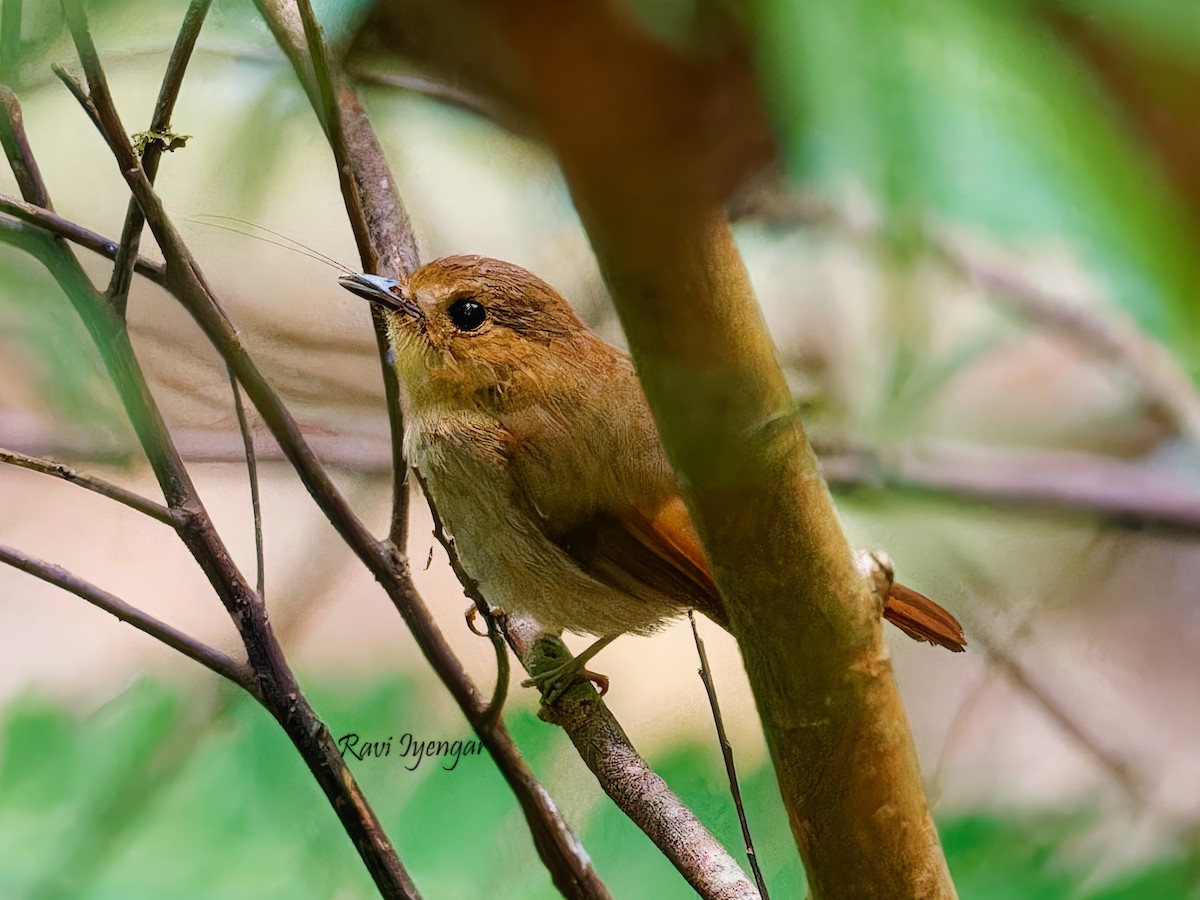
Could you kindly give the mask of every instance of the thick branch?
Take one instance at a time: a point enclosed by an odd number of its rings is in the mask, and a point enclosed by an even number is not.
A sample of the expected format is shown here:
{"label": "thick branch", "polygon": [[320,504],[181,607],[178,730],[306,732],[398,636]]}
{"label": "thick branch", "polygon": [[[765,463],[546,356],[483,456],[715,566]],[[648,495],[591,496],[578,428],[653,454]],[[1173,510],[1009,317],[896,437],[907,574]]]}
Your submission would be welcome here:
{"label": "thick branch", "polygon": [[758,100],[737,45],[690,59],[651,41],[603,2],[580,2],[567,9],[549,0],[511,0],[492,19],[545,135],[557,153],[623,324],[647,397],[705,547],[746,664],[786,806],[814,898],[915,896],[946,899],[955,895],[924,796],[916,756],[880,626],[879,607],[860,576],[802,426],[721,207],[755,156],[743,118]]}
{"label": "thick branch", "polygon": [[137,609],[114,595],[72,574],[60,566],[34,558],[4,545],[0,545],[0,561],[74,594],[199,663],[219,675],[244,688],[258,699],[262,699],[253,673],[247,665],[236,661],[217,650]]}

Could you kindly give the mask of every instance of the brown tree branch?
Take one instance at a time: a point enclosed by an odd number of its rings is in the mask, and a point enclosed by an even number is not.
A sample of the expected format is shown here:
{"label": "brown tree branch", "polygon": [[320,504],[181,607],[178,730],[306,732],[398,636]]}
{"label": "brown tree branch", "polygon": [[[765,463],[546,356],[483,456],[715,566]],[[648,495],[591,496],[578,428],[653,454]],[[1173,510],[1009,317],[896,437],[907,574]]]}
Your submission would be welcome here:
{"label": "brown tree branch", "polygon": [[[542,706],[540,717],[564,729],[585,764],[614,803],[649,837],[699,895],[709,900],[749,900],[760,897],[758,891],[731,855],[638,753],[593,686],[579,677],[551,703]],[[507,639],[528,673],[533,676],[570,660],[570,654],[559,639],[546,637],[533,619],[514,616],[507,618]]]}
{"label": "brown tree branch", "polygon": [[0,137],[13,173],[23,197],[31,203],[50,211],[51,205],[45,183],[30,147],[24,127],[22,110],[16,96],[7,85],[0,84],[0,104],[3,108],[5,128],[0,129]]}
{"label": "brown tree branch", "polygon": [[[121,312],[92,286],[68,251],[48,263],[82,316],[101,353],[171,509],[181,515],[178,533],[203,569],[237,626],[258,682],[260,700],[283,727],[332,804],[380,890],[389,897],[417,897],[417,892],[356,784],[331,736],[305,699],[268,624],[265,607],[237,569],[211,523],[166,428],[132,350]],[[68,76],[63,77],[103,133],[128,176],[134,171],[150,189],[112,102],[79,0],[65,0],[64,11],[88,80],[90,94]]]}
{"label": "brown tree branch", "polygon": [[[94,232],[76,223],[65,219],[46,208],[0,194],[0,213],[6,213],[15,219],[37,227],[110,259],[114,259],[119,249],[117,242]],[[162,286],[165,280],[165,266],[140,256],[135,261],[135,272]],[[4,222],[4,217],[0,215],[0,222]]]}
{"label": "brown tree branch", "polygon": [[522,94],[559,159],[617,309],[656,422],[706,551],[745,661],[793,832],[815,898],[955,897],[955,892],[925,799],[913,743],[881,631],[879,605],[860,576],[803,428],[722,209],[731,190],[762,161],[760,99],[749,62],[734,30],[691,56],[656,42],[601,0],[564,5],[548,0],[513,0],[478,6]]}
{"label": "brown tree branch", "polygon": [[[166,132],[170,127],[170,122],[188,64],[212,0],[192,0],[189,6],[172,51],[148,131],[152,133]],[[145,218],[132,197],[128,205],[118,253],[105,294],[121,311],[125,308]],[[161,141],[151,140],[146,145],[142,155],[142,165],[149,181],[154,183],[165,146]]]}
{"label": "brown tree branch", "polygon": [[732,798],[738,817],[747,857],[757,889],[763,900],[768,900],[768,890],[760,868],[742,798],[735,763],[732,745],[727,735],[704,643],[698,629],[694,610],[688,610],[688,619],[699,658],[700,667],[698,672],[705,689],[713,717],[716,734],[721,751]]}
{"label": "brown tree branch", "polygon": [[246,690],[258,699],[262,699],[254,672],[246,664],[235,661],[223,653],[137,609],[114,595],[74,575],[58,565],[40,560],[7,546],[0,544],[0,561],[71,593],[125,622]]}
{"label": "brown tree branch", "polygon": [[[570,897],[607,897],[605,889],[552,801],[525,764],[503,725],[481,727],[486,707],[411,586],[407,563],[393,546],[376,541],[354,515],[302,437],[296,423],[247,354],[238,335],[205,282],[197,265],[146,179],[103,85],[93,83],[91,99],[77,85],[72,92],[85,100],[157,240],[167,262],[165,287],[179,299],[233,370],[314,499],[338,531],[381,584],[402,613],[422,650],[466,714],[515,792],[532,829],[535,845],[549,865],[557,886]],[[291,717],[282,723],[302,753],[332,751],[338,760],[329,760],[328,771],[315,773],[328,793],[334,784],[326,776],[346,771],[324,727],[317,732],[318,747],[302,747],[293,728],[297,721]],[[374,845],[359,842],[359,824],[347,826],[377,881],[384,876],[399,884],[400,873],[380,870],[374,854],[383,847],[389,867],[395,856],[379,832]],[[353,816],[371,813],[355,787],[356,799],[348,811]],[[348,810],[338,807],[345,825]],[[309,754],[310,769],[316,759]],[[312,713],[305,706],[303,718]]]}
{"label": "brown tree branch", "polygon": [[77,472],[74,468],[51,460],[33,457],[0,447],[0,462],[59,478],[106,497],[168,525],[176,526],[176,517],[167,507],[120,486],[97,477]]}
{"label": "brown tree branch", "polygon": [[[419,267],[419,253],[410,221],[377,138],[355,91],[343,81],[331,58],[309,3],[292,0],[255,0],[260,11],[297,76],[323,126],[334,157],[345,205],[365,272],[400,277]],[[402,549],[406,543],[408,520],[407,464],[403,457],[403,425],[399,381],[392,364],[386,316],[374,305],[371,312],[381,366],[391,438],[393,482],[393,509],[389,534],[392,545]]]}
{"label": "brown tree branch", "polygon": [[[1193,445],[1200,446],[1200,394],[1192,380],[1165,348],[1142,332],[1117,310],[1066,297],[1045,287],[993,254],[973,247],[945,228],[927,227],[921,237],[930,254],[961,279],[984,290],[994,303],[1032,324],[1070,340],[1095,355],[1122,368],[1137,380],[1149,401],[1162,412]],[[773,179],[741,197],[730,212],[736,219],[752,219],[774,224],[814,223],[854,236],[878,238],[884,230],[877,212],[868,208],[850,209],[819,196],[790,193]]]}
{"label": "brown tree branch", "polygon": [[232,370],[228,373],[239,429],[242,437],[245,461],[251,496],[252,519],[255,538],[256,564],[256,591],[259,597],[265,601],[265,562],[264,539],[262,523],[260,490],[257,461],[252,432],[241,395],[241,389]]}
{"label": "brown tree branch", "polygon": [[[420,265],[415,238],[387,162],[358,98],[335,69],[308,0],[256,0],[262,13],[321,119],[335,157],[345,200],[365,271],[404,275]],[[496,700],[484,705],[444,643],[410,580],[407,560],[402,557],[407,535],[407,465],[403,457],[403,427],[399,383],[391,359],[386,319],[379,309],[371,310],[382,367],[390,426],[393,485],[393,512],[389,537],[392,577],[380,579],[439,675],[451,690],[512,787],[530,825],[535,844],[558,889],[568,896],[603,897],[608,894],[569,828],[530,771],[503,726]]]}

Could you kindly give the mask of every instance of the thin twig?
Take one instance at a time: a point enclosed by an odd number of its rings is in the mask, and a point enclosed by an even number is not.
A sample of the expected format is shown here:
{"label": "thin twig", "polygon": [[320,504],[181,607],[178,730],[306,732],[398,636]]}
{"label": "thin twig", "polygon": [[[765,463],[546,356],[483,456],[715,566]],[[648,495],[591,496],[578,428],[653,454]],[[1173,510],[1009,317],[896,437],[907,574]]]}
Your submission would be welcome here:
{"label": "thin twig", "polygon": [[[159,93],[148,131],[152,133],[161,133],[169,130],[171,118],[195,44],[212,0],[192,0],[185,15],[183,24],[178,34]],[[126,304],[144,222],[144,218],[135,200],[131,198],[128,204],[121,240],[106,295],[118,310],[124,310]],[[164,148],[162,141],[150,140],[142,154],[142,165],[150,184],[154,183]]]}
{"label": "thin twig", "polygon": [[1110,751],[1085,730],[1070,712],[1041,686],[1028,669],[1003,647],[989,637],[977,624],[972,630],[972,638],[988,657],[990,663],[1013,685],[1033,699],[1046,715],[1071,736],[1079,746],[1085,748],[1095,760],[1113,779],[1134,806],[1141,810],[1146,804],[1144,793],[1137,777],[1125,761]]}
{"label": "thin twig", "polygon": [[506,642],[507,632],[501,617],[494,615],[491,606],[484,597],[477,583],[466,571],[461,562],[453,539],[447,531],[426,482],[417,469],[413,468],[413,474],[426,497],[433,524],[433,535],[446,552],[449,563],[460,583],[466,596],[472,601],[478,614],[487,624],[488,635],[495,653],[497,665],[497,674],[491,700],[482,719],[486,727],[490,727],[499,721],[508,690],[511,673]]}
{"label": "thin twig", "polygon": [[254,674],[246,664],[237,662],[223,653],[137,609],[114,595],[74,575],[58,565],[35,558],[5,545],[0,545],[0,561],[69,592],[81,598],[161,642],[243,688],[261,700]]}
{"label": "thin twig", "polygon": [[[0,105],[4,108],[6,127],[0,128],[0,141],[3,145],[13,173],[23,197],[29,203],[48,210],[51,204],[44,180],[32,151],[24,128],[23,115],[18,98],[8,86],[0,84]],[[19,12],[20,6],[19,2],[12,5],[18,10],[17,19],[19,28]],[[6,15],[10,5],[6,3],[4,8]]]}
{"label": "thin twig", "polygon": [[[500,726],[488,730],[477,725],[486,706],[412,587],[406,560],[390,544],[378,543],[350,508],[302,436],[295,421],[246,352],[237,333],[202,276],[200,269],[144,175],[103,85],[92,84],[99,126],[168,263],[167,288],[178,298],[227,361],[308,490],[338,532],[381,583],[411,629],[419,645],[466,714],[513,789],[529,822],[538,852],[549,861],[556,886],[573,897],[607,897],[607,893],[556,806],[525,763],[507,731]],[[367,831],[357,816],[371,814],[323,725],[317,733],[318,746],[313,747],[297,727],[316,716],[307,708],[304,716],[280,719],[332,801],[349,787],[356,795],[349,807],[336,807],[378,883],[381,876],[412,886],[372,815]],[[292,678],[281,660],[271,660],[287,681]],[[277,646],[272,635],[265,635],[271,647]],[[381,848],[388,854],[386,859],[377,858]]]}
{"label": "thin twig", "polygon": [[956,245],[949,237],[931,237],[935,251],[948,266],[964,279],[985,289],[995,302],[1003,305],[1025,320],[1068,339],[1129,372],[1138,382],[1150,402],[1161,411],[1194,446],[1200,447],[1200,395],[1194,383],[1165,348],[1144,334],[1116,309],[1101,309],[1058,295],[1017,271]]}
{"label": "thin twig", "polygon": [[[0,213],[6,213],[16,219],[35,226],[110,259],[114,260],[119,248],[117,242],[66,219],[42,207],[0,194]],[[139,255],[135,264],[135,271],[161,287],[165,282],[165,266]]]}
{"label": "thin twig", "polygon": [[726,732],[704,644],[698,630],[694,610],[688,610],[688,616],[700,662],[699,674],[704,685],[712,713],[732,796],[736,809],[748,859],[756,885],[762,900],[768,900],[768,891],[759,865],[746,815],[736,771],[732,746]]}
{"label": "thin twig", "polygon": [[359,82],[397,89],[416,94],[466,111],[492,122],[510,133],[525,137],[533,137],[533,129],[527,124],[519,121],[516,115],[493,99],[460,87],[422,75],[402,73],[382,72],[369,69],[355,68],[348,73]]}
{"label": "thin twig", "polygon": [[242,437],[251,497],[256,553],[256,588],[259,598],[265,601],[265,557],[261,510],[260,487],[253,435],[242,399],[240,387],[232,370],[228,369],[228,373],[234,401],[236,415]]}
{"label": "thin twig", "polygon": [[[309,0],[296,0],[308,55],[299,52],[298,36],[285,34],[278,5],[271,0],[259,3],[277,39],[290,61],[325,129],[335,160],[344,203],[365,272],[403,277],[419,267],[419,256],[411,224],[372,128],[353,90],[343,84]],[[393,365],[387,313],[372,304],[371,315],[381,364],[392,449],[393,505],[389,531],[389,542],[401,549],[406,546],[408,523],[407,461],[403,457],[403,426],[398,376]]]}
{"label": "thin twig", "polygon": [[173,527],[177,524],[176,516],[165,506],[118,485],[97,477],[77,472],[73,467],[50,460],[30,456],[0,447],[0,462],[59,478],[106,497]]}
{"label": "thin twig", "polygon": [[[284,409],[276,410],[277,400],[267,389],[257,395],[254,378],[261,380],[247,358],[237,375],[309,490],[335,526],[384,587],[434,669],[471,722],[515,794],[531,830],[535,846],[560,891],[570,897],[607,897],[608,893],[578,841],[544,788],[540,785],[501,722],[486,715],[489,710],[438,629],[412,583],[405,551],[408,523],[407,465],[403,456],[403,431],[398,376],[392,363],[386,318],[379,310],[372,313],[383,378],[390,429],[393,510],[388,543],[379,545],[364,531],[319,467]],[[257,5],[315,108],[323,109],[322,92],[334,94],[346,146],[331,145],[340,168],[352,172],[355,187],[344,196],[349,216],[364,218],[371,244],[360,252],[365,270],[405,275],[420,264],[415,238],[392,174],[357,95],[345,83],[317,86],[297,6],[288,0],[257,0]],[[228,340],[210,335],[225,357],[240,364],[242,354],[226,355]],[[310,9],[308,34],[318,35]]]}
{"label": "thin twig", "polygon": [[[61,64],[55,62],[51,67],[52,71],[59,80],[69,91],[98,130],[103,127],[95,106],[87,90],[80,81],[78,77]],[[62,0],[65,9],[72,4],[75,0]],[[94,59],[94,63],[98,67],[98,59]],[[71,22],[70,13],[67,21]],[[128,136],[124,137],[128,142]],[[94,55],[94,45],[92,49]]]}

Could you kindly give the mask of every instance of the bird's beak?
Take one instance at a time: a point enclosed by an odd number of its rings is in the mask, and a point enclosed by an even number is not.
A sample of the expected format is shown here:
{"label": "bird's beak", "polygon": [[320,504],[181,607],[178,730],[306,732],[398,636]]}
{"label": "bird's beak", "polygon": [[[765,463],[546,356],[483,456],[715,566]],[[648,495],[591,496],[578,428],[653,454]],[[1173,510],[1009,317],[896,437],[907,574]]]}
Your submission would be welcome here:
{"label": "bird's beak", "polygon": [[353,293],[385,308],[419,321],[424,318],[423,312],[417,304],[403,295],[400,281],[381,276],[357,273],[340,276],[337,283]]}

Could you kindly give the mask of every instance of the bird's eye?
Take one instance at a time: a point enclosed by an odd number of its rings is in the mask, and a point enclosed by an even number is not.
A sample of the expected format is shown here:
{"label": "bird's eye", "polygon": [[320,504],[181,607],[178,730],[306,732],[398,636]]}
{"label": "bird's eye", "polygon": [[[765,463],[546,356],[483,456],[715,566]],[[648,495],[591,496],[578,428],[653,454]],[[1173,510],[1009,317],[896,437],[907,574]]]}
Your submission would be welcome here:
{"label": "bird's eye", "polygon": [[449,307],[448,313],[455,326],[463,331],[475,331],[483,325],[487,316],[486,308],[479,302],[469,299],[459,299]]}

